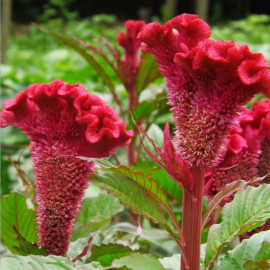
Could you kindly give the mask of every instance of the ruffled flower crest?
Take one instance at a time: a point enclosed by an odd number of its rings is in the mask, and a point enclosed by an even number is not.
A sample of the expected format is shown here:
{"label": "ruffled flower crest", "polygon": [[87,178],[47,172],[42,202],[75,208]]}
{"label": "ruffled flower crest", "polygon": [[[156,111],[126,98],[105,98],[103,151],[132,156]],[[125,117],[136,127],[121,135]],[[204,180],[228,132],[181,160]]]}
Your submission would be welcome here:
{"label": "ruffled flower crest", "polygon": [[138,37],[142,42],[142,52],[153,53],[167,82],[169,103],[172,107],[173,115],[176,125],[176,130],[174,139],[176,148],[182,158],[190,164],[204,167],[210,169],[218,165],[226,151],[227,138],[229,130],[234,127],[239,113],[243,108],[242,106],[256,94],[260,92],[270,96],[270,74],[267,63],[261,54],[249,52],[247,45],[236,45],[232,42],[220,41],[213,41],[209,39],[211,32],[209,26],[196,15],[182,14],[167,22],[162,26],[155,22],[147,25]]}
{"label": "ruffled flower crest", "polygon": [[39,244],[52,254],[59,255],[64,255],[67,251],[75,217],[78,213],[85,189],[88,185],[87,176],[94,172],[94,164],[77,157],[82,156],[92,158],[108,157],[113,150],[129,143],[133,135],[133,131],[126,131],[123,122],[119,121],[115,111],[104,103],[99,97],[88,93],[80,84],[71,85],[55,79],[51,84],[35,84],[30,86],[16,95],[15,99],[11,99],[4,102],[1,114],[1,128],[12,125],[21,129],[31,141],[31,153],[33,161],[36,191],[36,201],[38,205],[37,216],[39,239]]}

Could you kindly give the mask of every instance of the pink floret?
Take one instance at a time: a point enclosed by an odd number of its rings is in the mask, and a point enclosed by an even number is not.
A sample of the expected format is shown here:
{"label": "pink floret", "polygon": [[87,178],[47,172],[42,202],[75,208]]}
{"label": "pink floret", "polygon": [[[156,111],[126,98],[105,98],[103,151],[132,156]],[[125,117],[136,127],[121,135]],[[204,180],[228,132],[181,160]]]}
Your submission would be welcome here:
{"label": "pink floret", "polygon": [[125,22],[125,28],[127,29],[127,33],[121,32],[117,34],[118,44],[124,48],[123,71],[125,78],[125,84],[126,88],[130,95],[135,95],[134,91],[136,90],[134,88],[135,84],[136,76],[139,70],[140,64],[140,57],[138,53],[140,46],[140,42],[137,38],[138,33],[142,30],[145,25],[146,24],[142,21],[129,20]]}
{"label": "pink floret", "polygon": [[11,99],[4,102],[1,114],[1,128],[11,125],[19,127],[31,141],[31,153],[33,160],[36,191],[36,201],[38,205],[37,218],[39,237],[39,244],[45,248],[50,254],[63,255],[67,252],[75,216],[79,210],[85,189],[88,185],[87,177],[94,172],[94,164],[78,158],[80,156],[92,158],[100,158],[109,156],[113,150],[129,143],[133,135],[133,131],[126,131],[123,122],[119,121],[118,117],[115,111],[104,103],[99,97],[88,93],[86,89],[79,84],[71,85],[55,79],[51,84],[34,84],[16,95],[15,99]]}
{"label": "pink floret", "polygon": [[182,14],[167,22],[162,26],[155,22],[147,25],[138,36],[142,43],[142,52],[153,53],[165,78],[168,88],[169,103],[172,107],[173,115],[176,125],[174,141],[181,157],[191,165],[198,165],[210,169],[218,165],[225,153],[229,130],[235,126],[239,114],[243,109],[243,105],[252,98],[255,94],[260,93],[270,96],[270,77],[269,66],[261,53],[251,53],[246,45],[235,45],[233,41],[214,41],[209,39],[211,31],[209,26],[196,15]]}

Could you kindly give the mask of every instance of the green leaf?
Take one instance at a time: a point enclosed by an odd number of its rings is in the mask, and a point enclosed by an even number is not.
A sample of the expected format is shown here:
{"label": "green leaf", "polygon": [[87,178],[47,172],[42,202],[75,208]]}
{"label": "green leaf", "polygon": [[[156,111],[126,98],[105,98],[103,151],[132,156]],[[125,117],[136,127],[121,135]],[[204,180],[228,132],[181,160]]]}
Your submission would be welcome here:
{"label": "green leaf", "polygon": [[167,207],[171,212],[171,208],[167,200],[166,194],[161,189],[156,181],[151,178],[146,176],[141,172],[135,172],[124,166],[120,166],[107,169],[97,169],[96,173],[91,182],[105,188],[119,198],[121,202],[136,213],[152,220],[156,223],[158,223],[172,235],[174,235],[165,218],[165,212],[163,208],[161,208],[160,203]]}
{"label": "green leaf", "polygon": [[265,231],[255,234],[251,238],[244,240],[237,246],[233,249],[228,252],[224,257],[222,257],[217,266],[212,269],[214,270],[228,270],[226,269],[234,270],[238,270],[245,269],[244,264],[249,260],[254,262],[258,262],[264,260],[270,259],[270,231]]}
{"label": "green leaf", "polygon": [[33,242],[37,243],[37,230],[35,221],[36,217],[35,211],[27,208],[26,204],[26,200],[23,196],[16,193],[10,193],[9,195],[1,197],[1,238],[3,243],[8,247],[10,251],[16,254],[21,254],[26,255],[24,251],[20,248],[21,240],[15,230],[28,242]]}
{"label": "green leaf", "polygon": [[45,29],[40,26],[36,25],[40,30],[53,36],[64,43],[67,46],[71,48],[81,55],[94,70],[95,70],[99,77],[101,77],[106,85],[107,85],[111,92],[115,94],[115,87],[110,77],[106,72],[102,66],[96,61],[94,57],[90,54],[76,42],[74,40],[61,35],[47,30],[48,29]]}
{"label": "green leaf", "polygon": [[148,191],[150,195],[154,198],[171,212],[173,212],[173,211],[169,202],[166,194],[160,187],[157,181],[156,181],[150,177],[145,175],[143,172],[139,171],[134,171],[123,165],[118,166],[120,167],[116,167],[105,169],[105,170],[110,172],[114,172],[127,177],[137,183],[143,188],[147,191]]}
{"label": "green leaf", "polygon": [[209,217],[213,211],[221,202],[224,198],[229,196],[233,194],[233,193],[242,189],[249,185],[249,182],[242,180],[238,180],[226,185],[221,190],[219,193],[217,193],[207,206],[202,219],[202,228],[203,228],[208,220]]}
{"label": "green leaf", "polygon": [[67,259],[63,257],[57,256],[49,256],[45,257],[41,256],[30,255],[28,256],[14,256],[6,257],[1,259],[1,270],[15,270],[13,269],[20,270],[75,270],[75,269],[72,265],[72,263]]}
{"label": "green leaf", "polygon": [[120,258],[121,259],[114,260],[112,266],[125,266],[131,269],[132,270],[148,270],[152,269],[153,270],[165,270],[160,262],[159,262],[157,258],[150,254],[145,254],[133,253],[128,256]]}
{"label": "green leaf", "polygon": [[142,120],[148,117],[156,108],[157,100],[152,100],[150,101],[146,101],[139,103],[136,107],[131,110],[131,115],[133,116],[134,120],[129,116],[129,122],[126,129],[128,129],[126,130],[135,129],[135,123],[133,122],[139,123]]}
{"label": "green leaf", "polygon": [[179,270],[181,265],[181,255],[179,254],[174,254],[173,256],[169,257],[165,257],[161,259],[159,259],[160,263],[162,264],[165,269],[174,270]]}
{"label": "green leaf", "polygon": [[75,241],[79,238],[83,237],[90,233],[103,228],[107,226],[113,216],[122,211],[123,211],[123,207],[120,203],[118,199],[113,196],[106,194],[101,194],[97,197],[84,199],[79,217],[76,224],[72,234],[71,241]]}
{"label": "green leaf", "polygon": [[126,246],[119,244],[102,244],[99,246],[93,246],[91,250],[91,255],[86,261],[86,263],[93,262],[91,261],[96,261],[100,262],[102,266],[109,266],[111,265],[113,260],[116,259],[126,256],[134,252],[134,250],[133,250],[127,246]]}
{"label": "green leaf", "polygon": [[138,72],[136,80],[136,89],[139,93],[146,88],[148,84],[149,84],[158,78],[162,76],[158,68],[158,64],[154,58],[152,54],[143,54],[141,57],[142,60],[139,72]]}
{"label": "green leaf", "polygon": [[182,188],[178,186],[177,182],[170,177],[166,171],[166,170],[159,166],[154,162],[153,161],[143,160],[144,161],[140,161],[133,166],[132,169],[141,171],[145,174],[151,177],[158,182],[159,186],[170,196],[176,198],[177,200],[181,200],[182,196]]}
{"label": "green leaf", "polygon": [[249,186],[246,190],[237,192],[234,197],[234,200],[230,203],[226,204],[222,212],[222,221],[220,224],[216,224],[211,227],[209,231],[206,253],[205,264],[208,270],[211,263],[222,249],[225,246],[237,236],[245,232],[253,229],[263,224],[269,218],[270,212],[270,185],[262,184],[257,188]]}

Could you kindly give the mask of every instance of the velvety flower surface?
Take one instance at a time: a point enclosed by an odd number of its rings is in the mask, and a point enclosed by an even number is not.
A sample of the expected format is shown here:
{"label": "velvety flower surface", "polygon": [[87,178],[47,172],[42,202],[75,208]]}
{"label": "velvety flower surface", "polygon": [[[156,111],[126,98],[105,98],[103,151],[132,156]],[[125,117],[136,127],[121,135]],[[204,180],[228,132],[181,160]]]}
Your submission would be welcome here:
{"label": "velvety flower surface", "polygon": [[228,149],[223,160],[218,167],[207,173],[206,178],[206,193],[212,197],[217,193],[227,184],[240,179],[247,181],[261,176],[265,176],[270,170],[270,150],[269,152],[270,144],[270,100],[264,99],[253,104],[252,110],[245,109],[241,114],[239,120],[239,127],[230,130]]}
{"label": "velvety flower surface", "polygon": [[139,21],[129,20],[125,22],[125,28],[127,29],[127,33],[122,32],[118,33],[117,37],[119,45],[123,47],[125,52],[123,62],[123,73],[125,74],[126,78],[126,88],[129,92],[134,91],[135,91],[134,87],[136,76],[140,66],[140,58],[138,54],[138,52],[140,48],[140,42],[137,38],[138,33],[142,30],[145,25],[144,21]]}
{"label": "velvety flower surface", "polygon": [[117,114],[98,97],[89,93],[79,84],[71,85],[55,79],[51,84],[34,84],[16,95],[15,99],[11,99],[4,102],[1,114],[1,128],[11,125],[19,127],[31,141],[31,153],[33,160],[36,191],[36,201],[38,205],[37,218],[40,245],[47,249],[49,253],[57,255],[64,255],[67,251],[75,215],[78,213],[84,192],[88,184],[87,176],[94,171],[94,164],[78,158],[80,156],[95,158],[108,157],[113,150],[124,145],[128,144],[133,135],[132,131],[125,131],[123,122],[119,121]]}
{"label": "velvety flower surface", "polygon": [[221,160],[225,152],[229,129],[234,128],[239,112],[243,109],[243,105],[257,93],[262,92],[270,97],[270,74],[267,63],[262,54],[256,53],[251,53],[246,45],[236,45],[232,42],[210,40],[210,27],[196,15],[182,14],[167,22],[162,26],[156,22],[146,25],[138,37],[142,42],[142,51],[154,54],[167,83],[169,103],[172,107],[173,115],[176,125],[175,140],[175,146],[181,157],[191,165],[203,166],[208,169],[215,167]]}

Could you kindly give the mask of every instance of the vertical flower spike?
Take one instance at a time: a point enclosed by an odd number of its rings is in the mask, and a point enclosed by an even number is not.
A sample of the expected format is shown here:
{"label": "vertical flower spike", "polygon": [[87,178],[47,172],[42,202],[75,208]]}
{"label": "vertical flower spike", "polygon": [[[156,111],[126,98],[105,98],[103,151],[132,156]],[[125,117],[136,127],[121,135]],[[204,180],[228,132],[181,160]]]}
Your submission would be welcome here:
{"label": "vertical flower spike", "polygon": [[[227,184],[240,179],[248,181],[254,178],[266,175],[270,170],[270,100],[264,99],[254,103],[252,110],[245,109],[247,110],[242,111],[239,121],[239,127],[230,130],[228,149],[224,158],[217,168],[207,173],[206,182],[206,187],[209,188],[205,192],[212,197],[217,193]],[[228,202],[232,198],[228,198],[224,203]]]}
{"label": "vertical flower spike", "polygon": [[251,53],[246,45],[235,45],[233,41],[229,42],[223,41],[213,41],[209,39],[211,31],[209,26],[196,15],[182,14],[167,22],[162,26],[155,22],[147,25],[138,36],[142,43],[142,51],[154,54],[167,83],[169,103],[172,107],[173,115],[176,124],[175,145],[183,159],[190,164],[210,169],[216,166],[222,160],[229,130],[234,127],[238,114],[242,110],[242,106],[256,94],[260,92],[270,96],[270,76],[269,67],[263,56],[258,53]]}
{"label": "vertical flower spike", "polygon": [[127,33],[122,32],[118,33],[117,37],[119,45],[123,47],[125,52],[123,62],[123,72],[126,77],[125,80],[126,80],[125,85],[126,88],[130,97],[130,103],[131,109],[134,105],[135,85],[136,76],[139,70],[140,64],[140,58],[138,54],[140,47],[140,42],[137,38],[138,33],[142,30],[145,25],[146,24],[142,21],[129,20],[125,22],[125,26],[127,30]]}
{"label": "vertical flower spike", "polygon": [[128,144],[133,135],[132,131],[125,131],[123,122],[119,121],[116,113],[97,96],[90,94],[79,84],[72,85],[56,80],[49,84],[34,84],[16,95],[15,99],[11,99],[4,102],[1,114],[1,128],[12,125],[21,129],[31,141],[31,153],[33,160],[36,191],[36,201],[38,205],[37,216],[39,239],[39,244],[47,250],[50,254],[63,255],[67,252],[75,216],[79,210],[85,189],[88,185],[87,176],[94,172],[94,164],[78,158],[80,156],[98,158],[109,156],[113,150],[124,145]]}

